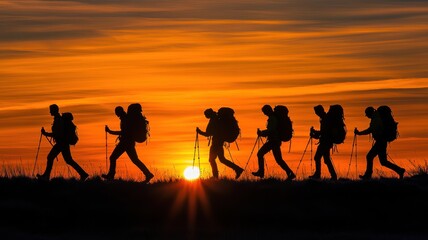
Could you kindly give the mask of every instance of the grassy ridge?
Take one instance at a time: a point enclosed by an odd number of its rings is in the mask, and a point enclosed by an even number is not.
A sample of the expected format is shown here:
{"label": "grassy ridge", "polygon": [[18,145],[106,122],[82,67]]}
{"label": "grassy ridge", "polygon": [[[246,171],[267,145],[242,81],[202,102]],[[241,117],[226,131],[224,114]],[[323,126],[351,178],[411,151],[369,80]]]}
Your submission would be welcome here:
{"label": "grassy ridge", "polygon": [[342,180],[335,182],[306,180],[289,183],[275,179],[268,179],[261,181],[204,180],[194,182],[176,181],[147,184],[129,181],[120,181],[106,182],[97,178],[82,182],[58,178],[47,182],[41,182],[28,178],[0,178],[0,210],[1,214],[0,227],[1,234],[9,239],[206,239],[378,239],[383,236],[392,239],[428,239],[428,228],[424,219],[428,212],[428,178],[425,174],[403,179],[381,179],[369,181],[356,181]]}

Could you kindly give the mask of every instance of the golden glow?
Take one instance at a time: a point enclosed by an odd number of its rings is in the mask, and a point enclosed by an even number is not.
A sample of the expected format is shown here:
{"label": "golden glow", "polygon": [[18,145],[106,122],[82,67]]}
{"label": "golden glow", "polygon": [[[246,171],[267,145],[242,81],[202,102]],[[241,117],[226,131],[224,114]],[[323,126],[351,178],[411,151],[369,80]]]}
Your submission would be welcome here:
{"label": "golden glow", "polygon": [[185,179],[190,181],[198,179],[200,176],[200,171],[198,167],[192,166],[188,166],[190,167],[186,167],[183,173]]}
{"label": "golden glow", "polygon": [[[197,226],[198,226],[197,217],[201,216],[208,220],[212,218],[212,213],[210,200],[205,192],[207,187],[211,188],[215,187],[213,183],[206,183],[204,184],[200,181],[181,181],[175,184],[180,184],[180,188],[175,188],[179,191],[173,193],[175,199],[171,209],[169,217],[166,221],[169,222],[169,221],[174,222],[178,218],[186,222],[187,226],[188,236],[190,236],[198,231]],[[175,227],[167,223],[166,226],[171,227]]]}

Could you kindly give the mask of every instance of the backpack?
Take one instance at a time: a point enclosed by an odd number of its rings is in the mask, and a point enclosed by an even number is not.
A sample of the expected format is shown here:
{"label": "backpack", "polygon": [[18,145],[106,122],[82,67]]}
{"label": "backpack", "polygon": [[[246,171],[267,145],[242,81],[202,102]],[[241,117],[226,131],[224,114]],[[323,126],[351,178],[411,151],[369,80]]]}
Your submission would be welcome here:
{"label": "backpack", "polygon": [[343,143],[346,137],[347,130],[346,127],[344,120],[344,114],[343,107],[338,104],[334,104],[336,105],[331,105],[327,113],[326,120],[326,124],[327,130],[326,132],[330,140],[335,144],[339,144]]}
{"label": "backpack", "polygon": [[77,126],[73,123],[74,118],[71,112],[65,112],[63,113],[62,114],[62,118],[64,126],[64,138],[67,143],[71,145],[75,145],[78,141],[79,140],[77,132]]}
{"label": "backpack", "polygon": [[221,107],[218,111],[217,113],[218,117],[218,129],[219,133],[226,142],[231,143],[235,141],[239,135],[240,133],[240,129],[238,123],[238,122],[234,116],[234,112],[235,113],[233,109],[228,107]]}
{"label": "backpack", "polygon": [[146,141],[148,137],[149,133],[149,127],[148,125],[149,123],[145,116],[142,113],[142,108],[140,104],[138,103],[133,103],[128,106],[127,112],[127,116],[126,120],[127,130],[129,134],[134,141],[138,143],[142,143]]}
{"label": "backpack", "polygon": [[393,117],[391,108],[389,106],[383,105],[384,106],[380,106],[377,108],[377,112],[381,120],[383,129],[382,134],[385,139],[389,142],[391,142],[398,138],[398,122],[395,121]]}
{"label": "backpack", "polygon": [[291,140],[293,133],[292,122],[289,116],[288,115],[289,112],[287,107],[283,105],[278,105],[274,107],[274,111],[276,118],[277,116],[278,124],[278,130],[281,141],[286,142]]}

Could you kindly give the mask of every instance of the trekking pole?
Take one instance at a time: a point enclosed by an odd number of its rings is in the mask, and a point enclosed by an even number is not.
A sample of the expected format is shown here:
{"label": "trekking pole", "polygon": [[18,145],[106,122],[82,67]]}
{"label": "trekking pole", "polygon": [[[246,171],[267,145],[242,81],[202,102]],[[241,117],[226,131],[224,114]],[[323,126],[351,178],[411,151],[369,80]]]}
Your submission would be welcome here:
{"label": "trekking pole", "polygon": [[194,151],[193,162],[192,167],[194,168],[196,156],[196,148],[198,151],[198,165],[200,170],[200,157],[199,148],[198,133],[196,133],[196,135],[194,147]]}
{"label": "trekking pole", "polygon": [[297,173],[301,163],[306,152],[309,144],[310,144],[312,137],[310,136],[305,148],[302,156],[300,160],[297,168],[295,172]]}
{"label": "trekking pole", "polygon": [[34,167],[33,168],[32,175],[33,177],[34,173],[36,166],[38,158],[40,148],[41,144],[42,137],[42,133],[40,133],[40,139],[39,137],[38,147],[35,159]]}
{"label": "trekking pole", "polygon": [[244,172],[245,171],[250,160],[255,148],[259,141],[260,136],[257,136],[257,137],[251,152],[246,164],[244,168]]}
{"label": "trekking pole", "polygon": [[354,134],[354,136],[352,144],[350,159],[348,166],[348,169],[346,177],[348,177],[351,164],[353,155],[354,149],[356,138],[356,134]]}
{"label": "trekking pole", "polygon": [[310,141],[310,167],[312,172],[313,165],[312,167],[313,159],[313,141],[311,136]]}
{"label": "trekking pole", "polygon": [[194,167],[196,154],[196,146],[198,137],[198,133],[196,131],[196,135],[194,145],[194,151],[193,160],[192,167]]}
{"label": "trekking pole", "polygon": [[200,167],[201,169],[200,164],[200,149],[199,145],[200,147],[199,143],[199,139],[197,135],[197,145],[198,159],[198,167],[200,172]]}
{"label": "trekking pole", "polygon": [[358,179],[358,174],[357,165],[358,159],[357,161],[358,157],[357,159],[358,154],[357,145],[358,140],[357,142],[358,139],[356,135],[355,138],[355,164],[356,172],[355,170],[356,174],[356,179]]}
{"label": "trekking pole", "polygon": [[230,149],[230,143],[227,147],[225,144],[225,147],[228,151],[230,158],[230,159],[232,162],[233,163],[234,163],[232,155]]}
{"label": "trekking pole", "polygon": [[105,153],[106,167],[107,171],[108,169],[108,135],[106,130],[105,133],[105,140],[106,144],[105,145],[106,149]]}

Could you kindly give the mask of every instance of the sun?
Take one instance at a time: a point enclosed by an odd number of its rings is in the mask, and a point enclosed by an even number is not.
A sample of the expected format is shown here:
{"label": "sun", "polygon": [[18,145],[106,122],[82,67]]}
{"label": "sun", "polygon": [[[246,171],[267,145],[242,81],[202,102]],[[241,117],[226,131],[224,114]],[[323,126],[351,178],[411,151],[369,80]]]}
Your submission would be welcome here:
{"label": "sun", "polygon": [[194,166],[189,166],[187,167],[186,167],[183,173],[185,179],[190,181],[193,180],[198,179],[200,176],[200,171],[198,167]]}

